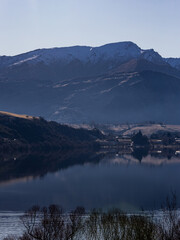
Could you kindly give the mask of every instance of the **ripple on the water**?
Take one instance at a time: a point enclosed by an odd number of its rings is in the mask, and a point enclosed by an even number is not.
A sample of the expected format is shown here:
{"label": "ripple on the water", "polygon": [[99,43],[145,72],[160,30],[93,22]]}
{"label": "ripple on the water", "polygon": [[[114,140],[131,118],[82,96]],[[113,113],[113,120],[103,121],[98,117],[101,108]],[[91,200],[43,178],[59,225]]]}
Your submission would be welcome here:
{"label": "ripple on the water", "polygon": [[19,217],[23,215],[23,213],[21,212],[14,212],[2,211],[4,212],[0,212],[0,240],[1,240],[8,235],[14,234],[19,235],[21,234],[23,230],[22,228],[22,224],[19,218]]}

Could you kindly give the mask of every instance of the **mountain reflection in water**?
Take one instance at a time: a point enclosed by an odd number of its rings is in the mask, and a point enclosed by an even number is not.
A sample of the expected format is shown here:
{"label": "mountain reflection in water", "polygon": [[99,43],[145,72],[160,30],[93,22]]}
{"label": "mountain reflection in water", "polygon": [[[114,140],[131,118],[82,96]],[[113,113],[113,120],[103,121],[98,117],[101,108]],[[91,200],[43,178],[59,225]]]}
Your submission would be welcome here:
{"label": "mountain reflection in water", "polygon": [[80,205],[87,209],[98,208],[105,208],[118,207],[127,211],[134,211],[142,208],[147,209],[158,209],[171,191],[176,191],[178,202],[178,206],[180,206],[180,190],[179,186],[180,180],[180,157],[174,155],[170,157],[160,153],[149,154],[137,149],[131,155],[112,152],[97,152],[99,153],[73,151],[69,152],[57,152],[46,154],[42,153],[25,155],[18,153],[13,156],[1,156],[0,167],[0,210],[25,210],[35,204],[46,205],[53,203],[62,205],[67,211]]}

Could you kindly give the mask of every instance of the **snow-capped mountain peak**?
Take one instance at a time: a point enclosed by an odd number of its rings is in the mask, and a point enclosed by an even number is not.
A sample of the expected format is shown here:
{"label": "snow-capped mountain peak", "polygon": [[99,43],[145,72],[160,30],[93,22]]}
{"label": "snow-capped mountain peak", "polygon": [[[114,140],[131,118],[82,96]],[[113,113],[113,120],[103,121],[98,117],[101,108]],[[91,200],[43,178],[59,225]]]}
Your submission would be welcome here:
{"label": "snow-capped mountain peak", "polygon": [[120,58],[124,57],[129,58],[134,58],[138,57],[141,53],[140,52],[140,48],[135,44],[131,42],[117,42],[119,43],[114,43],[108,44],[98,47],[91,48],[91,54],[92,54],[98,58],[110,59],[115,58]]}
{"label": "snow-capped mountain peak", "polygon": [[[66,47],[45,49],[38,49],[33,51],[18,55],[10,57],[6,56],[0,57],[0,68],[14,66],[24,64],[28,64],[32,65],[38,63],[42,63],[47,65],[53,63],[60,62],[69,63],[75,60],[77,60],[83,63],[96,63],[102,61],[112,61],[122,63],[129,60],[134,59],[145,59],[151,62],[153,62],[158,64],[165,63],[164,59],[156,52],[153,49],[145,50],[142,49],[134,43],[129,41],[125,42],[120,42],[107,44],[99,47],[81,46]],[[167,62],[171,64],[171,62],[165,61]]]}
{"label": "snow-capped mountain peak", "polygon": [[159,64],[164,62],[162,57],[156,52],[155,53],[154,49],[151,49],[147,50],[142,50],[141,58],[142,58],[149,61],[149,62],[153,62],[154,63]]}

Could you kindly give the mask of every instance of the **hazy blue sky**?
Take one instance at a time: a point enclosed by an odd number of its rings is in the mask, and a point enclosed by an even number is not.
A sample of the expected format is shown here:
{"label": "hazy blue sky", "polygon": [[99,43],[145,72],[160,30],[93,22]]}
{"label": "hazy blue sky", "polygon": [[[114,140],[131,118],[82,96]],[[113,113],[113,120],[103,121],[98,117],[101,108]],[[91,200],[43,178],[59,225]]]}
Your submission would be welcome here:
{"label": "hazy blue sky", "polygon": [[75,45],[83,45],[98,46],[109,42],[130,41],[137,43],[140,47],[145,49],[149,48],[153,48],[163,56],[167,56],[180,57],[180,0],[0,0],[0,55],[12,55],[39,48],[57,47]]}

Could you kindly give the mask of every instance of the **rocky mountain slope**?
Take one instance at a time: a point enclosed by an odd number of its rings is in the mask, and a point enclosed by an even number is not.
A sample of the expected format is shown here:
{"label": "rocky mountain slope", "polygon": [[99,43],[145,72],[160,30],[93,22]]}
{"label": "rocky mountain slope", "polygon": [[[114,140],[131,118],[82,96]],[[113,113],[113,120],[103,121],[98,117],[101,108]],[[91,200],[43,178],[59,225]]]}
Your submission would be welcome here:
{"label": "rocky mountain slope", "polygon": [[11,57],[5,56],[0,57],[0,109],[4,111],[8,111],[20,113],[26,113],[31,115],[42,116],[48,119],[55,120],[66,123],[98,122],[103,123],[119,123],[126,122],[159,121],[167,123],[180,123],[180,110],[179,106],[180,98],[180,73],[178,59],[165,59],[152,49],[146,50],[142,49],[132,42],[122,42],[109,44],[99,47],[93,47],[79,46],[63,48],[41,49]]}
{"label": "rocky mountain slope", "polygon": [[180,58],[168,58],[164,59],[164,60],[173,67],[179,70],[180,70]]}

